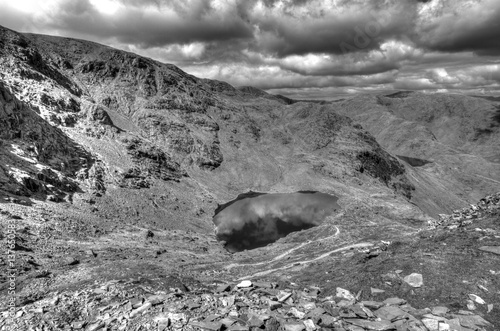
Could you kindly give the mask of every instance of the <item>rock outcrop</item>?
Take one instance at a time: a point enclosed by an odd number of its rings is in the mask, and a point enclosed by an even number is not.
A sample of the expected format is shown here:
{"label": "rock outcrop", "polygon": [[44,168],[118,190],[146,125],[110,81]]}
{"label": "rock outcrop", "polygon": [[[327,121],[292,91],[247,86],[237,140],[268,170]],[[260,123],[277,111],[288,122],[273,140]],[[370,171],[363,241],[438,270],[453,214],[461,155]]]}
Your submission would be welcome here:
{"label": "rock outcrop", "polygon": [[76,293],[66,292],[53,294],[46,299],[27,306],[17,312],[18,322],[9,326],[19,329],[47,328],[51,329],[96,330],[108,329],[125,330],[231,330],[235,331],[264,330],[295,330],[299,331],[328,330],[401,330],[424,331],[455,330],[467,331],[472,330],[485,330],[493,325],[479,315],[461,310],[455,311],[446,307],[438,306],[417,309],[408,304],[406,300],[394,297],[379,301],[375,300],[361,300],[359,296],[341,288],[337,288],[337,294],[333,296],[322,296],[320,287],[311,286],[303,288],[293,283],[286,287],[270,282],[249,282],[243,286],[232,284],[223,284],[214,289],[196,288],[182,291],[178,288],[171,288],[166,291],[155,291],[149,288],[134,287],[134,281],[111,280],[98,287],[84,289]]}
{"label": "rock outcrop", "polygon": [[16,195],[46,197],[51,196],[60,199],[70,196],[80,188],[76,180],[77,174],[88,176],[88,170],[93,160],[91,154],[68,137],[59,129],[51,125],[31,109],[29,105],[20,101],[0,82],[0,129],[2,136],[0,146],[0,178],[3,190]]}
{"label": "rock outcrop", "polygon": [[437,218],[439,214],[448,213],[457,208],[477,200],[489,192],[497,192],[500,188],[500,155],[497,147],[500,143],[500,126],[497,117],[499,103],[493,98],[438,93],[432,94],[407,91],[392,94],[375,96],[367,95],[358,96],[333,104],[339,113],[348,116],[368,131],[387,152],[398,156],[407,166],[407,176],[415,189],[412,195],[413,201],[429,214]]}

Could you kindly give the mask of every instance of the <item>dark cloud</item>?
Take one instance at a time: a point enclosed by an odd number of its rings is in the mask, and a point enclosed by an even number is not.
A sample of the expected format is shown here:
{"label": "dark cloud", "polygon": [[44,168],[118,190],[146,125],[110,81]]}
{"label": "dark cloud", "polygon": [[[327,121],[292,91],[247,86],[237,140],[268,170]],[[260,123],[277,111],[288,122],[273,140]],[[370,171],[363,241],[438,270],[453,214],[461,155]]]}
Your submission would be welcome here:
{"label": "dark cloud", "polygon": [[322,53],[341,54],[347,52],[363,52],[378,48],[385,40],[403,35],[410,29],[409,25],[416,17],[415,2],[406,0],[387,0],[383,2],[347,1],[303,1],[239,1],[197,0],[182,1],[148,0],[116,0],[118,9],[112,15],[99,10],[102,6],[88,0],[61,0],[55,11],[47,12],[41,24],[47,27],[81,35],[87,35],[99,38],[114,38],[121,42],[137,44],[144,48],[164,46],[177,43],[225,41],[231,39],[246,39],[248,48],[282,57],[288,55],[301,55],[309,53]]}
{"label": "dark cloud", "polygon": [[[320,53],[339,54],[365,52],[375,49],[379,49],[381,44],[388,40],[398,39],[410,29],[409,24],[416,18],[415,5],[406,1],[391,1],[385,8],[374,2],[350,2],[332,11],[329,7],[323,8],[320,2],[307,2],[303,7],[296,9],[297,12],[305,11],[305,14],[297,15],[281,15],[277,12],[272,15],[260,15],[257,11],[252,17],[259,27],[259,31],[265,41],[258,44],[262,51],[282,57],[289,55],[301,55],[311,53]],[[257,38],[261,37],[257,33]]]}
{"label": "dark cloud", "polygon": [[500,54],[500,2],[493,0],[480,0],[466,1],[442,0],[434,9],[424,12],[416,28],[418,35],[417,41],[422,46],[434,50],[448,52],[472,51],[484,55]]}
{"label": "dark cloud", "polygon": [[158,47],[174,44],[186,44],[194,42],[202,42],[221,41],[235,39],[247,39],[252,37],[252,28],[238,16],[234,14],[234,8],[230,7],[221,9],[214,5],[214,1],[191,0],[187,1],[151,1],[121,0],[119,8],[112,15],[99,11],[99,7],[94,5],[88,0],[75,1],[63,0],[59,7],[59,11],[48,14],[43,26],[57,30],[61,30],[80,36],[90,36],[94,38],[113,39],[123,43],[138,45],[143,48]]}
{"label": "dark cloud", "polygon": [[496,88],[500,49],[500,2],[496,0],[250,0],[243,1],[231,0],[48,0],[42,3],[34,0],[1,1],[0,22],[13,29],[29,32],[55,34],[92,40],[175,64],[196,75],[208,78],[222,79],[236,85],[253,85],[268,89],[303,90],[318,88],[328,91],[333,87],[346,90],[351,86],[353,91],[401,88],[431,89],[476,89],[480,87]]}
{"label": "dark cloud", "polygon": [[282,0],[250,1],[185,0],[117,0],[122,6],[112,15],[99,11],[99,7],[87,0],[63,0],[56,11],[48,13],[43,23],[55,29],[102,38],[114,38],[122,42],[140,45],[144,48],[196,42],[222,42],[227,40],[242,39],[248,42],[245,46],[256,51],[281,57],[314,53],[342,54],[349,53],[361,53],[380,48],[387,40],[409,40],[427,49],[450,52],[463,51],[473,51],[479,54],[495,54],[500,51],[500,2],[493,0],[458,1],[452,0],[418,1],[405,0],[365,1]]}

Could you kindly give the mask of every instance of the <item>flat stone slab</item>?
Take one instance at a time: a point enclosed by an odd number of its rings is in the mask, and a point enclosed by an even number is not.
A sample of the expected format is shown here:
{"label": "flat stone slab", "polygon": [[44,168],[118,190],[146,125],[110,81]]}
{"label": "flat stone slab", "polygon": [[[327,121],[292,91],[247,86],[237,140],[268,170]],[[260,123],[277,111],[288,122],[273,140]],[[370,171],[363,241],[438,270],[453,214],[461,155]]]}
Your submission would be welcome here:
{"label": "flat stone slab", "polygon": [[450,310],[447,307],[437,306],[432,308],[432,314],[440,316],[445,314]]}
{"label": "flat stone slab", "polygon": [[321,316],[321,321],[320,325],[327,327],[331,327],[330,328],[334,326],[337,319],[329,315],[325,314]]}
{"label": "flat stone slab", "polygon": [[480,316],[478,315],[458,315],[454,314],[453,317],[458,319],[461,325],[468,328],[475,329],[478,327],[485,327],[493,325]]}
{"label": "flat stone slab", "polygon": [[486,252],[489,252],[495,254],[500,255],[500,246],[483,246],[478,249]]}
{"label": "flat stone slab", "polygon": [[384,304],[384,303],[379,302],[375,301],[362,301],[361,303],[366,307],[372,309],[377,309],[385,305]]}
{"label": "flat stone slab", "polygon": [[197,327],[203,330],[212,331],[217,331],[221,329],[222,327],[222,323],[210,322],[191,322],[190,325]]}
{"label": "flat stone slab", "polygon": [[337,287],[336,290],[336,296],[339,298],[343,298],[343,299],[351,301],[351,300],[355,300],[355,298],[353,294],[349,291],[341,288],[339,287]]}
{"label": "flat stone slab", "polygon": [[406,300],[394,297],[393,298],[389,298],[383,301],[384,304],[394,306],[398,306],[406,304],[407,302]]}
{"label": "flat stone slab", "polygon": [[438,331],[440,330],[439,325],[439,321],[434,319],[427,318],[423,318],[422,321],[429,331]]}
{"label": "flat stone slab", "polygon": [[229,331],[248,331],[249,329],[249,327],[247,326],[237,325],[233,325],[229,327]]}
{"label": "flat stone slab", "polygon": [[410,285],[410,286],[418,288],[422,286],[423,284],[423,278],[421,274],[417,273],[413,273],[409,275],[405,277],[404,276],[404,281]]}
{"label": "flat stone slab", "polygon": [[443,317],[439,316],[438,316],[431,314],[426,314],[422,316],[427,319],[431,319],[441,322],[446,322],[449,320]]}
{"label": "flat stone slab", "polygon": [[402,319],[410,315],[396,306],[385,306],[373,312],[375,315],[383,320],[393,321],[395,320]]}
{"label": "flat stone slab", "polygon": [[377,321],[373,321],[362,319],[346,319],[345,321],[349,323],[363,328],[369,330],[383,331],[386,330],[395,330],[395,325],[390,322],[386,320]]}
{"label": "flat stone slab", "polygon": [[385,290],[374,288],[369,289],[371,290],[371,294],[373,295],[378,294],[385,293]]}
{"label": "flat stone slab", "polygon": [[324,314],[326,313],[325,309],[318,307],[313,309],[306,314],[306,317],[311,318],[315,318],[319,317]]}
{"label": "flat stone slab", "polygon": [[479,304],[482,304],[483,305],[487,303],[480,297],[474,294],[469,294],[469,298],[475,302]]}
{"label": "flat stone slab", "polygon": [[252,315],[248,321],[247,324],[251,327],[255,327],[260,328],[263,324],[264,326],[264,321],[258,317],[254,315]]}
{"label": "flat stone slab", "polygon": [[302,323],[286,323],[288,324],[284,324],[283,327],[285,331],[301,331],[305,330],[305,325]]}

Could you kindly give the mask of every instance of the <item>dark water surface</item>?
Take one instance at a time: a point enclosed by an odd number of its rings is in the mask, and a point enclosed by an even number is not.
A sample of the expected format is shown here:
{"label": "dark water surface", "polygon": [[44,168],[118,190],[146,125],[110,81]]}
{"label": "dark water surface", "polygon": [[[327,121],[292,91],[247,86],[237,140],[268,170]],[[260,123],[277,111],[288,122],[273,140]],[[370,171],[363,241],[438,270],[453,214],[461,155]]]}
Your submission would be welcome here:
{"label": "dark water surface", "polygon": [[225,247],[230,253],[265,246],[287,235],[292,232],[307,229],[321,224],[327,216],[331,215],[340,208],[337,202],[338,198],[328,194],[311,191],[301,191],[294,193],[273,193],[269,194],[250,191],[240,195],[234,200],[220,206],[216,209],[213,221],[217,227],[217,239],[226,242]]}

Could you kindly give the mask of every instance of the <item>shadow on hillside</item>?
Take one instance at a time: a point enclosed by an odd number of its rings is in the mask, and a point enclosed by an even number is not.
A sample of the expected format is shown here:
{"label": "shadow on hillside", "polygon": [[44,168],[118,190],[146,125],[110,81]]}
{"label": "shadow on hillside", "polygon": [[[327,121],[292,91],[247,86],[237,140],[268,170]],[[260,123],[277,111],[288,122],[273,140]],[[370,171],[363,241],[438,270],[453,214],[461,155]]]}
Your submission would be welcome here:
{"label": "shadow on hillside", "polygon": [[406,98],[410,96],[415,91],[399,91],[392,94],[386,95],[385,96],[385,97],[392,98]]}
{"label": "shadow on hillside", "polygon": [[13,109],[9,112],[0,113],[0,136],[1,140],[0,149],[0,165],[4,183],[2,190],[16,196],[25,197],[38,200],[61,201],[66,196],[78,192],[83,192],[77,182],[75,181],[77,174],[85,175],[94,162],[91,154],[65,134],[62,130],[52,125],[40,116],[26,103],[21,101],[14,96],[0,83],[0,105],[9,105],[3,109]]}
{"label": "shadow on hillside", "polygon": [[494,126],[500,126],[500,106],[499,104],[496,108],[496,112],[493,116],[493,118],[492,118],[495,123],[496,121],[496,125]]}
{"label": "shadow on hillside", "polygon": [[[75,176],[68,176],[56,171],[42,163],[32,163],[28,159],[18,155],[11,150],[3,148],[0,153],[0,161],[3,172],[8,174],[8,184],[1,188],[12,195],[10,198],[1,202],[16,202],[16,200],[23,201],[21,204],[30,205],[33,203],[32,199],[39,200],[48,200],[54,202],[62,202],[64,198],[75,193],[83,193],[83,191],[74,179]],[[40,165],[46,166],[40,170]],[[13,178],[17,174],[17,179]]]}
{"label": "shadow on hillside", "polygon": [[430,163],[432,163],[432,161],[428,161],[428,160],[411,157],[399,155],[396,155],[398,158],[404,161],[413,167],[420,167]]}

